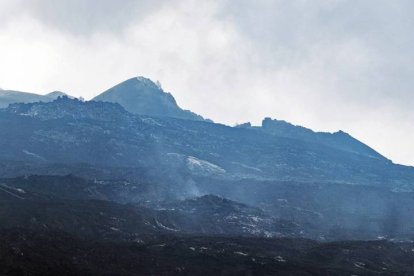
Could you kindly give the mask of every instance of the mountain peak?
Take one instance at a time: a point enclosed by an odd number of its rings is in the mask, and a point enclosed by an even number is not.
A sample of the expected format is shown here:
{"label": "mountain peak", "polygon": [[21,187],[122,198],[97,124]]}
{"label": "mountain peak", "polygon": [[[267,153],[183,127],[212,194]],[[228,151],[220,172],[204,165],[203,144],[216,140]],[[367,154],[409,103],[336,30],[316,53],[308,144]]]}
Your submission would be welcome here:
{"label": "mountain peak", "polygon": [[121,105],[128,111],[132,113],[154,116],[165,117],[169,117],[192,120],[204,120],[202,117],[190,111],[181,109],[177,104],[173,96],[169,93],[164,91],[158,83],[156,83],[149,79],[141,76],[138,76],[124,81],[113,87],[107,90],[93,99],[95,101],[103,101],[119,103]]}
{"label": "mountain peak", "polygon": [[155,83],[150,79],[146,78],[142,76],[138,76],[129,80],[134,80],[141,84],[146,86],[150,86],[156,88],[158,88],[161,92],[162,90],[157,83]]}
{"label": "mountain peak", "polygon": [[126,80],[122,82],[115,86],[115,87],[120,86],[134,86],[138,87],[143,88],[145,87],[154,89],[154,91],[160,90],[159,91],[163,92],[157,84],[150,79],[146,78],[142,76],[138,76]]}

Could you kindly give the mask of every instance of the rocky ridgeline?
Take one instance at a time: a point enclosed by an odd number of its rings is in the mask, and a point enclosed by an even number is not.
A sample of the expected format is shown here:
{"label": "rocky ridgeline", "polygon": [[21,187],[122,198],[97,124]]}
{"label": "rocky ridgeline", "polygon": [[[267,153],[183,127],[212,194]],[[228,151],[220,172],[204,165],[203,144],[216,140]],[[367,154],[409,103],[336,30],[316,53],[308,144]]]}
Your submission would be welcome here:
{"label": "rocky ridgeline", "polygon": [[115,103],[96,102],[92,101],[84,102],[77,99],[71,99],[65,96],[59,96],[57,99],[50,103],[41,102],[21,104],[21,103],[10,104],[9,107],[5,109],[5,112],[23,116],[27,116],[43,120],[48,120],[65,118],[76,119],[86,119],[112,121],[121,120],[131,115],[120,105]]}

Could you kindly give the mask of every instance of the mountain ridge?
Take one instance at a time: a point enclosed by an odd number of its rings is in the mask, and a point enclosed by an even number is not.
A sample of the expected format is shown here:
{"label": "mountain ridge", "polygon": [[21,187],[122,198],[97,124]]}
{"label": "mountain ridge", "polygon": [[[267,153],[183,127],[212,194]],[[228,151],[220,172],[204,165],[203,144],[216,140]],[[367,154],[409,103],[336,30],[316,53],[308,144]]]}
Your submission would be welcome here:
{"label": "mountain ridge", "polygon": [[[0,111],[1,127],[9,129],[1,134],[3,141],[3,157],[20,158],[31,161],[36,155],[50,162],[69,160],[94,164],[132,166],[143,164],[158,166],[164,164],[168,170],[178,165],[193,175],[214,175],[226,177],[239,177],[271,179],[307,181],[311,180],[356,183],[374,185],[392,185],[399,183],[397,188],[410,184],[411,174],[408,167],[396,165],[384,158],[373,158],[368,154],[343,149],[320,143],[275,135],[256,128],[248,129],[231,127],[208,122],[162,117],[154,117],[129,113],[119,104],[92,101],[86,102],[64,97],[49,103],[14,104]],[[51,145],[71,148],[71,152],[66,152],[59,148],[47,150]],[[82,149],[95,153],[87,156],[80,152],[72,156],[77,151]],[[51,143],[46,147],[41,145],[47,142]],[[7,144],[12,141],[11,134],[16,142]],[[15,125],[22,126],[18,130]],[[13,147],[18,153],[12,152]]]}
{"label": "mountain ridge", "polygon": [[[201,116],[188,110],[184,110],[179,107],[171,93],[165,92],[160,85],[147,78],[141,76],[128,79],[103,92],[88,102],[97,102],[101,101],[106,102],[118,103],[127,111],[135,114],[159,117],[166,117],[190,120],[211,122],[210,120],[206,120]],[[338,131],[333,133],[323,132],[316,132],[310,129],[281,120],[273,119],[268,117],[264,118],[260,127],[254,127],[249,123],[238,125],[237,128],[248,128],[259,129],[264,132],[279,137],[285,137],[300,140],[305,142],[316,143],[378,159],[389,160],[367,145],[356,139],[346,132]],[[6,107],[10,104],[21,102],[26,103],[30,103],[42,101],[49,102],[61,97],[71,97],[64,93],[59,91],[51,92],[45,95],[7,90],[0,90],[0,108]],[[7,99],[7,94],[13,95],[11,99]]]}
{"label": "mountain ridge", "polygon": [[266,132],[279,136],[288,137],[316,143],[321,143],[329,146],[347,151],[363,154],[370,157],[389,160],[373,149],[355,138],[348,133],[341,130],[332,133],[328,132],[317,132],[302,126],[292,124],[283,120],[272,119],[269,117],[263,118],[261,129]]}

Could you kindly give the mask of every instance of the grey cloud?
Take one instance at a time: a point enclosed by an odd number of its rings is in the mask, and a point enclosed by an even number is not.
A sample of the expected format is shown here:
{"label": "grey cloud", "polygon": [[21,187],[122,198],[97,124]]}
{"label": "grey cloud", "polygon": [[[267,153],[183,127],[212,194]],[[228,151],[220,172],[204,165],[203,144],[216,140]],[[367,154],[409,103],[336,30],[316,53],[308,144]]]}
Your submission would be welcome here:
{"label": "grey cloud", "polygon": [[[263,62],[271,69],[285,67],[295,67],[311,60],[327,58],[322,65],[338,77],[338,83],[342,88],[342,92],[339,96],[364,104],[368,101],[384,102],[398,104],[407,108],[414,103],[414,98],[412,94],[414,68],[410,61],[413,57],[414,37],[414,19],[411,15],[414,8],[414,2],[410,1],[327,1],[323,0],[313,1],[268,1],[264,0],[252,1],[243,0],[241,1],[227,1],[222,16],[230,17],[241,32],[263,52]],[[344,66],[336,66],[331,56],[325,54],[331,49],[336,50],[335,46],[347,45],[352,42],[366,49],[368,55],[364,65],[353,64],[350,72],[344,71]],[[363,72],[359,70],[361,66],[369,66]]]}
{"label": "grey cloud", "polygon": [[106,32],[115,33],[120,32],[130,24],[141,20],[154,11],[162,7],[166,0],[124,0],[120,1],[114,0],[100,0],[98,1],[90,0],[15,0],[12,4],[8,3],[2,13],[0,10],[0,18],[7,20],[19,15],[25,14],[41,22],[49,27],[65,32],[78,35],[90,35],[96,32]]}

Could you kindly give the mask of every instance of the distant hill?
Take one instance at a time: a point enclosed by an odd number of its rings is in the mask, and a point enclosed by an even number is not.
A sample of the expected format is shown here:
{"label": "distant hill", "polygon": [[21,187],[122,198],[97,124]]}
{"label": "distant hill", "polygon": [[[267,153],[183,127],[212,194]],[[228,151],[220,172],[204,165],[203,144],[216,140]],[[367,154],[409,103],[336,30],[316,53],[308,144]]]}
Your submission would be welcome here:
{"label": "distant hill", "polygon": [[56,99],[60,96],[68,96],[68,95],[64,93],[59,91],[55,91],[47,94],[45,95],[41,95],[33,93],[23,92],[11,90],[4,90],[0,89],[0,108],[2,108],[6,107],[10,104],[17,103],[21,103],[44,102],[48,102],[52,101]]}
{"label": "distant hill", "polygon": [[101,101],[118,103],[124,107],[128,111],[132,113],[146,115],[177,118],[191,120],[205,120],[200,116],[190,111],[181,109],[177,104],[173,96],[169,93],[164,92],[162,88],[149,79],[142,77],[135,77],[127,80],[111,88],[91,100],[96,101]]}

